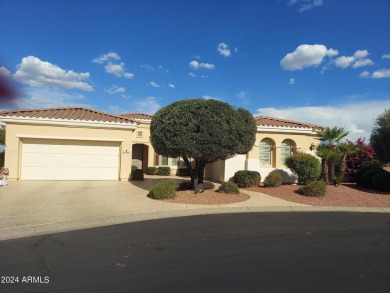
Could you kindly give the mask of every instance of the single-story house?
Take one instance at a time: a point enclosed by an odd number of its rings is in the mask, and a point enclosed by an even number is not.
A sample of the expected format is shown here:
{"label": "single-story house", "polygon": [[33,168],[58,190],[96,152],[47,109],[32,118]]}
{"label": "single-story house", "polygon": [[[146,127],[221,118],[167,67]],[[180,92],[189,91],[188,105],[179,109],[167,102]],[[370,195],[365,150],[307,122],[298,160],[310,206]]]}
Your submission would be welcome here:
{"label": "single-story house", "polygon": [[[132,164],[145,171],[148,166],[170,166],[173,174],[180,167],[185,167],[180,158],[171,158],[155,153],[150,141],[150,125],[152,116],[141,113],[129,113],[117,115],[82,107],[65,107],[61,108],[29,109],[0,111],[0,121],[6,124],[5,165],[9,170],[8,180],[128,180]],[[314,132],[321,126],[263,116],[255,117],[257,125],[256,143],[247,155],[238,155],[228,160],[215,162],[207,166],[205,172],[205,178],[221,181],[228,180],[238,170],[255,170],[260,172],[263,179],[271,170],[280,169],[285,175],[287,181],[290,174],[284,165],[285,158],[296,151],[309,152],[314,153],[314,148],[318,143],[318,138]]]}

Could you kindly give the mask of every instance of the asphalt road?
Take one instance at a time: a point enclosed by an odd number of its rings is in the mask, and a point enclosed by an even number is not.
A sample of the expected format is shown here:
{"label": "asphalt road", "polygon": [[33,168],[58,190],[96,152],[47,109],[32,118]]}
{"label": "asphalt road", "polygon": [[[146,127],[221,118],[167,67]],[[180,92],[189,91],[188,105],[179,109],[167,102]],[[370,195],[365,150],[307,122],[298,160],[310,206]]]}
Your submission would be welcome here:
{"label": "asphalt road", "polygon": [[318,213],[250,213],[198,216],[148,221],[5,241],[0,241],[0,271],[2,292],[333,292],[390,292],[390,214],[352,213]]}

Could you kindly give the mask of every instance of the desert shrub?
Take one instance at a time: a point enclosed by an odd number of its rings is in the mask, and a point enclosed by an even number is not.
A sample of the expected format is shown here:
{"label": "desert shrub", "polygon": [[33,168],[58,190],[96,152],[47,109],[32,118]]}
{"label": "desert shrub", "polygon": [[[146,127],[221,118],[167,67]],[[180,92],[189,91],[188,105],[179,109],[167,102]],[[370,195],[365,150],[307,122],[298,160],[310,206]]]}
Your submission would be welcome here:
{"label": "desert shrub", "polygon": [[189,180],[180,182],[179,187],[178,185],[178,190],[191,190],[192,188],[192,186],[191,181],[187,181]]}
{"label": "desert shrub", "polygon": [[235,172],[234,178],[234,182],[241,188],[247,187],[256,186],[258,185],[261,179],[260,173],[256,171],[242,170]]}
{"label": "desert shrub", "polygon": [[191,170],[187,168],[178,168],[176,172],[176,175],[179,176],[190,176],[191,174],[190,175]]}
{"label": "desert shrub", "polygon": [[301,187],[298,189],[298,193],[305,196],[313,197],[317,197],[324,196],[326,193],[327,184],[322,180],[315,180],[317,181],[313,181],[306,185]]}
{"label": "desert shrub", "polygon": [[132,173],[132,178],[130,179],[138,181],[143,181],[144,179],[144,175],[143,170],[139,169],[135,169]]}
{"label": "desert shrub", "polygon": [[157,167],[147,167],[146,172],[147,175],[155,175],[159,172],[158,171]]}
{"label": "desert shrub", "polygon": [[378,191],[389,192],[390,192],[390,172],[385,171],[383,172],[377,173],[377,174],[373,176],[372,181],[374,189]]}
{"label": "desert shrub", "polygon": [[5,151],[1,151],[3,152],[0,152],[0,167],[4,167],[4,163]]}
{"label": "desert shrub", "polygon": [[381,168],[374,168],[367,170],[361,177],[360,182],[360,186],[364,187],[362,188],[372,189],[374,188],[373,183],[373,177],[378,174],[380,173],[387,172]]}
{"label": "desert shrub", "polygon": [[134,165],[132,165],[131,168],[131,172],[129,178],[130,179],[134,178],[133,177],[133,172],[138,169],[138,167]]}
{"label": "desert shrub", "polygon": [[271,172],[273,173],[268,174],[263,183],[265,187],[276,187],[282,185],[282,176],[280,173],[276,172]]}
{"label": "desert shrub", "polygon": [[299,184],[307,184],[318,179],[320,175],[320,164],[319,160],[315,157],[309,154],[302,153],[298,153],[292,155],[286,159],[286,166],[289,168],[297,175]]}
{"label": "desert shrub", "polygon": [[238,194],[240,193],[238,185],[232,182],[228,181],[229,182],[223,182],[220,186],[218,190],[218,192],[229,194]]}
{"label": "desert shrub", "polygon": [[162,181],[151,188],[149,192],[148,197],[154,199],[162,199],[175,198],[176,196],[176,186],[174,182],[170,180],[165,180],[167,181]]}
{"label": "desert shrub", "polygon": [[171,172],[170,167],[158,167],[158,171],[157,174],[161,176],[169,176]]}
{"label": "desert shrub", "polygon": [[362,181],[362,176],[368,171],[372,170],[376,170],[380,171],[383,170],[382,167],[381,167],[377,165],[367,165],[362,167],[360,167],[355,176],[356,184],[359,186],[363,186]]}

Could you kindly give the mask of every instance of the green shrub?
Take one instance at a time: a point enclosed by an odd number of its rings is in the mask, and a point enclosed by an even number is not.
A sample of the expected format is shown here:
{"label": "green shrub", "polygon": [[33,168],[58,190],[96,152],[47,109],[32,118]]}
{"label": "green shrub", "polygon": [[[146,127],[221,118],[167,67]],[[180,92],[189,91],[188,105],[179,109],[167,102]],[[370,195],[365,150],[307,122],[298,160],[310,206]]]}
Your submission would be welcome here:
{"label": "green shrub", "polygon": [[157,175],[158,171],[157,167],[147,167],[146,172],[147,175]]}
{"label": "green shrub", "polygon": [[273,173],[268,174],[263,183],[265,187],[276,187],[282,185],[282,176],[280,173],[276,172],[271,172]]}
{"label": "green shrub", "polygon": [[378,174],[380,173],[387,172],[381,168],[373,168],[368,170],[361,176],[360,181],[360,186],[364,187],[362,188],[372,189],[374,188],[373,181],[373,177]]}
{"label": "green shrub", "polygon": [[238,185],[232,182],[228,181],[229,182],[223,182],[220,186],[218,190],[218,192],[229,194],[238,194],[240,193]]}
{"label": "green shrub", "polygon": [[149,192],[148,197],[154,199],[166,199],[175,198],[176,196],[176,186],[174,182],[170,180],[165,180],[155,185],[151,188]]}
{"label": "green shrub", "polygon": [[4,149],[1,153],[0,151],[0,167],[4,167],[4,162],[5,152]]}
{"label": "green shrub", "polygon": [[366,172],[370,170],[383,170],[381,169],[383,168],[378,165],[368,165],[360,167],[356,174],[356,183],[358,186],[362,186],[362,177],[364,174]]}
{"label": "green shrub", "polygon": [[143,170],[139,169],[135,169],[132,173],[132,180],[141,181],[145,180],[144,179],[144,175]]}
{"label": "green shrub", "polygon": [[187,181],[184,181],[180,182],[178,189],[179,190],[192,190],[192,186],[191,181],[185,180]]}
{"label": "green shrub", "polygon": [[169,176],[171,172],[170,167],[158,167],[158,171],[157,174],[161,176]]}
{"label": "green shrub", "polygon": [[313,197],[317,197],[324,196],[326,193],[327,184],[322,180],[316,180],[318,181],[313,181],[306,185],[301,187],[298,189],[298,193],[305,196]]}
{"label": "green shrub", "polygon": [[178,168],[176,172],[176,175],[179,176],[190,176],[190,169],[186,168]]}
{"label": "green shrub", "polygon": [[374,189],[378,191],[389,192],[390,192],[390,172],[386,171],[378,173],[377,174],[373,176],[372,181]]}
{"label": "green shrub", "polygon": [[235,183],[241,188],[247,187],[256,186],[260,183],[261,177],[259,172],[255,171],[244,170],[240,170],[235,173],[234,178]]}
{"label": "green shrub", "polygon": [[299,184],[307,184],[318,179],[320,175],[320,164],[319,160],[315,157],[309,154],[302,153],[298,153],[292,155],[286,159],[286,166],[289,168],[297,175]]}

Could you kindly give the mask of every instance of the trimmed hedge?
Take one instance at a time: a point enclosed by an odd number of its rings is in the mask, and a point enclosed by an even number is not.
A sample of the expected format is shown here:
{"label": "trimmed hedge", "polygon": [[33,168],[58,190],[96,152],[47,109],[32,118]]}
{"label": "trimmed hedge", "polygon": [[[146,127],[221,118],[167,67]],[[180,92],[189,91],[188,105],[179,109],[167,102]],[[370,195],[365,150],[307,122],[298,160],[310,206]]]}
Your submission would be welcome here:
{"label": "trimmed hedge", "polygon": [[320,175],[320,164],[319,160],[315,157],[309,154],[303,153],[298,153],[292,155],[286,159],[286,166],[289,168],[297,175],[299,184],[307,184],[318,179]]}
{"label": "trimmed hedge", "polygon": [[158,167],[158,171],[157,174],[161,176],[169,176],[171,174],[171,170],[170,167]]}
{"label": "trimmed hedge", "polygon": [[144,179],[144,175],[143,170],[139,169],[134,169],[136,170],[132,171],[132,180],[141,181],[145,180]]}
{"label": "trimmed hedge", "polygon": [[167,181],[162,181],[151,188],[149,192],[148,197],[154,199],[168,199],[175,198],[176,196],[176,186],[174,182],[170,180],[165,180]]}
{"label": "trimmed hedge", "polygon": [[377,174],[373,176],[372,181],[374,189],[378,191],[386,192],[390,192],[390,172],[386,171],[378,173]]}
{"label": "trimmed hedge", "polygon": [[370,169],[363,173],[362,177],[361,175],[360,183],[362,187],[368,189],[372,189],[374,188],[373,181],[373,177],[378,174],[380,173],[387,172],[381,168],[377,168],[379,169]]}
{"label": "trimmed hedge", "polygon": [[187,181],[184,181],[180,182],[179,187],[176,189],[181,190],[192,190],[192,188],[191,181],[185,180]]}
{"label": "trimmed hedge", "polygon": [[179,176],[190,176],[191,170],[187,168],[178,168],[176,172],[176,175]]}
{"label": "trimmed hedge", "polygon": [[368,166],[364,166],[359,169],[356,175],[356,183],[358,186],[362,186],[364,187],[362,179],[363,175],[368,171],[372,170],[383,171],[382,167],[381,167],[377,165],[366,165]]}
{"label": "trimmed hedge", "polygon": [[146,172],[147,175],[157,175],[158,171],[157,167],[147,167]]}
{"label": "trimmed hedge", "polygon": [[238,185],[232,182],[228,181],[229,182],[223,182],[220,186],[218,190],[218,192],[222,193],[231,194],[238,194],[240,193]]}
{"label": "trimmed hedge", "polygon": [[273,172],[273,173],[268,174],[263,183],[265,187],[277,187],[281,185],[282,185],[282,176],[281,174],[277,172]]}
{"label": "trimmed hedge", "polygon": [[260,182],[261,178],[260,173],[256,171],[242,170],[235,172],[234,178],[234,182],[241,188],[254,186],[258,186]]}
{"label": "trimmed hedge", "polygon": [[306,185],[299,188],[297,192],[302,195],[312,197],[320,197],[325,195],[326,193],[327,184],[322,180],[317,180],[319,181],[313,181],[310,183]]}

